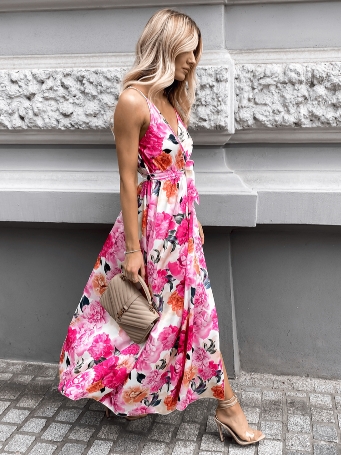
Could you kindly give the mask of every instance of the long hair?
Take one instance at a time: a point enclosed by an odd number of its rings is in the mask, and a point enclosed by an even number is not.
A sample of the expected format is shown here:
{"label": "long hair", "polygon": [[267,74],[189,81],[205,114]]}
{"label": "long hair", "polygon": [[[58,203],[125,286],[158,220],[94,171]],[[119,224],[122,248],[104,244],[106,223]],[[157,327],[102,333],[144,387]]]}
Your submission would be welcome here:
{"label": "long hair", "polygon": [[[156,95],[161,92],[166,94],[170,103],[178,112],[184,123],[188,126],[192,104],[195,99],[196,77],[195,71],[202,53],[202,40],[200,30],[194,21],[186,14],[170,9],[162,9],[154,14],[147,23],[136,45],[136,55],[134,64],[123,79],[121,92],[130,85],[136,83],[143,85],[152,84],[148,96],[153,103]],[[186,52],[194,50],[195,64],[191,66],[190,70],[183,81],[174,80],[175,60],[180,53]]]}

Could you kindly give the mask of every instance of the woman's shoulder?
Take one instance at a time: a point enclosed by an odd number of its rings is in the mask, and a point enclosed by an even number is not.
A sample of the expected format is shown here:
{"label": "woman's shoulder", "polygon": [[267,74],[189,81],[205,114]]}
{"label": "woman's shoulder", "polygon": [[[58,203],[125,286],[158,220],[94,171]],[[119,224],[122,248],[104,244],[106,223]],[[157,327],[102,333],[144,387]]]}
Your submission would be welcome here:
{"label": "woman's shoulder", "polygon": [[131,88],[127,88],[123,90],[119,96],[116,106],[117,107],[118,105],[133,109],[139,108],[146,105],[146,101],[140,93],[132,87]]}
{"label": "woman's shoulder", "polygon": [[119,96],[118,101],[115,107],[114,117],[116,120],[119,118],[129,123],[139,124],[143,124],[148,121],[149,117],[149,109],[145,99],[143,99],[142,95],[133,89],[125,88],[127,89],[123,90]]}

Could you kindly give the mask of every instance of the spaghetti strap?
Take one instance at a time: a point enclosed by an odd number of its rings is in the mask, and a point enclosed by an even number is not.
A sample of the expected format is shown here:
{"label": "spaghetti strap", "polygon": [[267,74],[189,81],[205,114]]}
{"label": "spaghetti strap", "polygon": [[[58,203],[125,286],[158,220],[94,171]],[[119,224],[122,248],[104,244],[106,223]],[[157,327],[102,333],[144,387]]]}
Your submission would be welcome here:
{"label": "spaghetti strap", "polygon": [[127,89],[131,88],[141,93],[141,95],[145,98],[149,105],[149,100],[142,91],[132,86],[128,86],[128,87],[125,88]]}

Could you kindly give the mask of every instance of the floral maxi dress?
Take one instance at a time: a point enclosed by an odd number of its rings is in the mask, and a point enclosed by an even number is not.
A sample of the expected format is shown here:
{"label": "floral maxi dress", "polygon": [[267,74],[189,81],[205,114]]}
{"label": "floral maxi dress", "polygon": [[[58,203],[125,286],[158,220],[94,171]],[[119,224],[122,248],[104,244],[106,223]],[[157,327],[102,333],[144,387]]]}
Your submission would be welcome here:
{"label": "floral maxi dress", "polygon": [[161,317],[143,344],[135,344],[101,306],[99,300],[111,278],[121,272],[121,264],[124,260],[125,240],[122,213],[120,213],[101,250],[85,287],[83,294],[70,324],[60,357],[60,376],[59,391],[71,399],[91,398],[101,402],[118,415],[136,415],[150,413],[166,414],[176,409],[183,410],[192,402],[203,397],[224,398],[224,380],[219,342],[218,320],[199,233],[194,201],[199,202],[199,196],[195,187],[193,165],[191,158],[192,140],[178,113],[178,130],[176,135],[166,120],[152,102],[145,97],[150,110],[150,124],[145,135],[139,142],[138,171],[144,178],[137,188],[139,237],[146,268],[146,278],[154,303]]}

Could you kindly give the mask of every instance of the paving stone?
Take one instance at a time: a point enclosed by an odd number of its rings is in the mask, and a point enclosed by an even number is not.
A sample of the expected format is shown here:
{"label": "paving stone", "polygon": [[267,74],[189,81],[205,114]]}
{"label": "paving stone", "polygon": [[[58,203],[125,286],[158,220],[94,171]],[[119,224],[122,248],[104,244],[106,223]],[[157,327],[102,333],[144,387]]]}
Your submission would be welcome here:
{"label": "paving stone", "polygon": [[30,413],[31,412],[27,410],[15,409],[10,409],[5,415],[2,419],[2,422],[10,423],[14,423],[18,424],[22,423],[25,419]]}
{"label": "paving stone", "polygon": [[87,427],[76,426],[72,431],[68,437],[69,439],[73,439],[87,442],[91,437],[93,434],[95,430],[95,428],[86,426]]}
{"label": "paving stone", "polygon": [[261,431],[265,434],[268,439],[282,439],[282,422],[261,421]]}
{"label": "paving stone", "polygon": [[168,448],[166,444],[158,443],[148,443],[146,444],[145,444],[142,450],[141,455],[166,455],[168,451]]}
{"label": "paving stone", "polygon": [[256,447],[252,445],[248,446],[245,447],[234,444],[229,447],[229,455],[254,455],[256,452]]}
{"label": "paving stone", "polygon": [[282,405],[283,397],[283,393],[282,391],[278,391],[270,390],[272,391],[265,390],[262,392],[262,396],[263,404],[268,401],[274,404]]}
{"label": "paving stone", "polygon": [[0,424],[0,441],[6,441],[16,429],[17,427],[18,426],[8,425],[4,425]]}
{"label": "paving stone", "polygon": [[321,441],[336,442],[337,442],[337,432],[335,427],[330,425],[324,424],[314,423],[313,426],[313,433],[314,439]]}
{"label": "paving stone", "polygon": [[57,447],[55,444],[46,444],[43,442],[39,442],[38,444],[34,446],[32,450],[30,451],[29,455],[52,455],[55,451]]}
{"label": "paving stone", "polygon": [[55,451],[57,447],[57,445],[51,444],[41,443],[36,444],[33,448],[29,453],[29,455],[52,455]]}
{"label": "paving stone", "polygon": [[82,455],[86,448],[86,445],[74,443],[68,443],[66,444],[65,444],[61,451],[58,453],[61,455]]}
{"label": "paving stone", "polygon": [[108,455],[112,446],[112,443],[113,442],[96,440],[92,445],[87,455]]}
{"label": "paving stone", "polygon": [[51,386],[51,381],[47,378],[40,378],[40,380],[35,380],[28,383],[26,387],[26,391],[31,393],[34,394],[45,394],[47,391]]}
{"label": "paving stone", "polygon": [[6,368],[7,371],[14,373],[18,373],[23,370],[24,366],[24,364],[23,363],[13,362],[8,362]]}
{"label": "paving stone", "polygon": [[283,451],[283,445],[281,441],[274,441],[264,439],[264,440],[260,441],[259,444],[258,451],[258,455],[282,455]]}
{"label": "paving stone", "polygon": [[26,422],[25,424],[21,429],[20,431],[31,432],[35,433],[39,433],[44,427],[46,423],[46,419],[33,418]]}
{"label": "paving stone", "polygon": [[307,455],[308,453],[310,454],[311,452],[304,452],[298,451],[300,452],[294,451],[285,451],[285,455]]}
{"label": "paving stone", "polygon": [[216,435],[204,434],[201,441],[200,450],[212,451],[216,451],[221,452],[224,450],[224,442],[221,442],[219,438]]}
{"label": "paving stone", "polygon": [[206,451],[201,451],[200,450],[199,455],[222,455],[222,452],[214,452],[208,451],[210,452]]}
{"label": "paving stone", "polygon": [[32,380],[34,376],[30,375],[25,375],[17,374],[19,375],[14,375],[11,382],[22,384],[27,384]]}
{"label": "paving stone", "polygon": [[106,407],[100,402],[99,402],[92,400],[93,402],[90,404],[89,409],[91,410],[95,410],[105,412]]}
{"label": "paving stone", "polygon": [[43,433],[42,438],[43,439],[55,441],[62,441],[66,434],[72,426],[68,424],[56,423],[51,423],[47,430]]}
{"label": "paving stone", "polygon": [[332,393],[330,394],[336,393],[339,389],[339,383],[336,381],[326,380],[320,379],[316,379],[314,380],[315,384],[315,391],[321,393]]}
{"label": "paving stone", "polygon": [[43,395],[33,395],[29,394],[31,395],[23,395],[19,401],[16,405],[18,407],[30,408],[34,408],[39,404],[43,397]]}
{"label": "paving stone", "polygon": [[310,415],[310,408],[306,400],[298,398],[287,398],[287,410],[288,414],[303,415]]}
{"label": "paving stone", "polygon": [[273,406],[269,406],[267,407],[262,409],[262,420],[282,420],[283,416],[283,411],[281,407]]}
{"label": "paving stone", "polygon": [[311,431],[310,419],[309,416],[295,415],[288,415],[288,420],[287,424],[288,428],[288,432],[305,433],[310,433]]}
{"label": "paving stone", "polygon": [[328,410],[317,408],[311,408],[312,420],[312,421],[316,421],[330,423],[335,423],[335,421],[334,414],[332,410]]}
{"label": "paving stone", "polygon": [[62,403],[61,401],[57,402],[53,401],[43,401],[38,409],[34,414],[37,416],[46,417],[52,417],[56,412],[61,405]]}
{"label": "paving stone", "polygon": [[311,438],[309,434],[299,434],[287,433],[286,436],[286,448],[289,450],[298,451],[302,450],[303,451],[310,451],[311,449]]}
{"label": "paving stone", "polygon": [[14,435],[13,439],[5,446],[5,450],[12,452],[18,452],[22,453],[26,451],[33,442],[35,440],[35,436],[23,435]]}
{"label": "paving stone", "polygon": [[116,440],[121,430],[121,427],[113,425],[102,425],[101,429],[97,436],[99,438],[112,440]]}
{"label": "paving stone", "polygon": [[336,444],[318,443],[314,443],[314,455],[339,455],[341,452],[338,448]]}
{"label": "paving stone", "polygon": [[341,410],[341,396],[337,395],[335,397],[335,401],[336,409]]}
{"label": "paving stone", "polygon": [[170,413],[171,414],[164,415],[158,414],[156,420],[156,422],[173,424],[176,425],[180,424],[181,421],[183,417],[183,413],[177,410]]}
{"label": "paving stone", "polygon": [[310,402],[311,406],[326,408],[332,408],[332,402],[331,397],[330,395],[314,394],[310,394]]}
{"label": "paving stone", "polygon": [[257,424],[258,423],[260,418],[260,414],[261,410],[259,408],[253,407],[249,407],[245,406],[244,408],[243,406],[243,411],[249,423],[253,424]]}
{"label": "paving stone", "polygon": [[177,441],[173,449],[172,454],[173,455],[194,455],[196,451],[196,445],[194,442],[186,441]]}
{"label": "paving stone", "polygon": [[0,373],[0,381],[7,381],[11,379],[13,375],[14,374],[8,373]]}
{"label": "paving stone", "polygon": [[207,411],[209,402],[207,401],[209,400],[201,399],[197,401],[192,403],[185,409],[183,417],[183,421],[186,422],[195,422],[197,423],[202,421],[206,416]]}
{"label": "paving stone", "polygon": [[6,410],[11,403],[11,402],[4,401],[0,401],[0,415]]}
{"label": "paving stone", "polygon": [[149,439],[166,442],[170,442],[172,438],[172,434],[174,430],[175,427],[171,425],[159,423],[155,423],[152,428],[148,436]]}
{"label": "paving stone", "polygon": [[67,399],[66,404],[66,406],[70,407],[74,407],[83,408],[86,406],[89,401],[88,399],[84,399],[74,400]]}
{"label": "paving stone", "polygon": [[287,397],[292,397],[305,398],[307,397],[307,393],[303,392],[295,391],[289,391],[285,393]]}
{"label": "paving stone", "polygon": [[55,416],[55,420],[58,421],[71,422],[75,422],[81,413],[83,411],[79,409],[63,409],[59,411],[59,413]]}
{"label": "paving stone", "polygon": [[1,387],[0,392],[0,399],[9,399],[13,400],[17,398],[22,392],[23,391],[25,386],[21,384],[7,383],[5,386]]}
{"label": "paving stone", "polygon": [[304,391],[313,392],[315,389],[315,382],[312,378],[298,377],[293,377],[292,381],[294,389],[300,391]]}
{"label": "paving stone", "polygon": [[218,430],[216,422],[213,416],[208,416],[206,427],[206,432],[209,433],[214,433],[218,432]]}
{"label": "paving stone", "polygon": [[236,455],[255,455],[256,453],[256,446],[254,445],[244,446],[240,446],[235,443],[232,444],[234,445],[230,445],[229,448],[229,454]]}
{"label": "paving stone", "polygon": [[241,401],[243,406],[246,406],[251,407],[249,406],[260,407],[261,405],[261,401],[262,393],[259,391],[243,391],[241,397]]}
{"label": "paving stone", "polygon": [[53,377],[53,378],[57,376],[58,374],[58,365],[44,368],[40,371],[40,375],[43,377]]}
{"label": "paving stone", "polygon": [[99,425],[104,416],[104,413],[99,412],[95,411],[86,411],[84,415],[82,417],[80,421],[80,423],[91,425]]}
{"label": "paving stone", "polygon": [[44,364],[40,363],[25,363],[22,368],[21,371],[21,373],[25,374],[29,374],[38,375],[43,371],[45,367]]}
{"label": "paving stone", "polygon": [[[190,423],[182,423],[179,428],[177,433],[176,436],[177,439],[182,439],[190,441],[194,441],[196,440],[199,433],[200,428],[200,424]],[[215,427],[216,429],[216,425],[214,421]]]}
{"label": "paving stone", "polygon": [[148,416],[143,418],[128,422],[127,429],[129,431],[136,431],[147,432],[151,426],[153,422],[153,416],[149,415]]}
{"label": "paving stone", "polygon": [[[140,435],[131,433],[124,433],[122,431],[118,439],[114,445],[114,451],[128,453],[133,453],[137,451],[138,447],[142,442],[144,438]],[[148,443],[153,446],[159,444],[155,443]]]}

